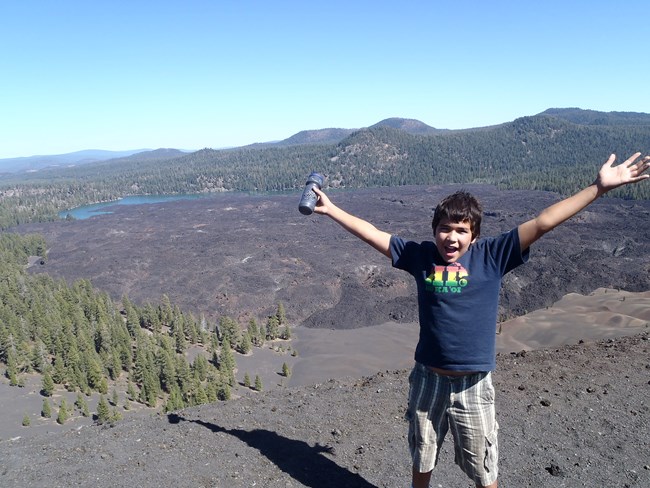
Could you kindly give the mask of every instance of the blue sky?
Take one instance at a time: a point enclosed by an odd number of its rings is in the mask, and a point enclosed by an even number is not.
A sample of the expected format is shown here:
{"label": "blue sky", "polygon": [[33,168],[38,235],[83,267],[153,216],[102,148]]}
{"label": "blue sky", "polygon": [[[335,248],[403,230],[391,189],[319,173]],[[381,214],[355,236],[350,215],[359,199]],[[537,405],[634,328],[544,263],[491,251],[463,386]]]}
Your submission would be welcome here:
{"label": "blue sky", "polygon": [[458,129],[496,124],[555,107],[575,107],[605,111],[650,112],[650,75],[647,26],[650,15],[648,0],[504,1],[495,0],[307,1],[198,1],[78,1],[0,1],[0,158],[63,153],[86,149],[122,150],[167,147],[186,149],[217,148],[284,139],[303,129],[366,127],[388,117],[415,118],[437,128]]}

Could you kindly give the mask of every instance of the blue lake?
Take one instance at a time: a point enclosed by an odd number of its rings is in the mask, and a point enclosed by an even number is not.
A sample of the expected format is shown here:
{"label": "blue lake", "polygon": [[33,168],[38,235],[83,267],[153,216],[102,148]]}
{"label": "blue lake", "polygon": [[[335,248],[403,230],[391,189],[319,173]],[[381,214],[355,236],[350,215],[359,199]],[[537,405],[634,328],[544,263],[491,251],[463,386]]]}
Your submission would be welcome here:
{"label": "blue lake", "polygon": [[104,209],[117,205],[133,205],[159,203],[202,198],[214,195],[198,194],[186,195],[148,195],[128,196],[115,201],[99,203],[77,207],[72,209],[60,212],[59,217],[63,219],[69,214],[76,219],[81,220],[89,218],[94,216],[113,213],[112,211]]}

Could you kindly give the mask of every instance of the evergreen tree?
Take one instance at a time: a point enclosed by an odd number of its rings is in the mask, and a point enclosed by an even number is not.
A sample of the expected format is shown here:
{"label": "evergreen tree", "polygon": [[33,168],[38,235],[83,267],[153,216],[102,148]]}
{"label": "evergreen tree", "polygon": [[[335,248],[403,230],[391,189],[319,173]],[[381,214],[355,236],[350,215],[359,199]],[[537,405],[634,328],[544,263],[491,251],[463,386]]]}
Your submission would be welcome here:
{"label": "evergreen tree", "polygon": [[51,418],[52,412],[51,413],[51,408],[49,400],[46,398],[43,400],[41,412],[41,417],[46,418]]}
{"label": "evergreen tree", "polygon": [[287,325],[286,324],[283,328],[281,335],[281,337],[283,340],[287,340],[291,339],[291,331],[289,326]]}
{"label": "evergreen tree", "polygon": [[194,401],[194,405],[201,405],[207,403],[208,403],[208,397],[205,390],[201,384],[198,384],[195,392]]}
{"label": "evergreen tree", "polygon": [[111,403],[113,406],[117,406],[119,401],[119,396],[116,389],[115,388],[112,390]]}
{"label": "evergreen tree", "polygon": [[169,297],[165,294],[163,294],[161,299],[161,303],[159,308],[160,310],[159,314],[160,318],[161,325],[168,327],[170,326],[173,318],[173,308],[170,301]]}
{"label": "evergreen tree", "polygon": [[27,427],[31,425],[31,420],[28,414],[25,414],[23,417],[22,422],[22,426]]}
{"label": "evergreen tree", "polygon": [[222,316],[219,321],[219,329],[221,334],[221,338],[222,346],[226,341],[232,346],[238,344],[240,337],[240,328],[237,322],[233,318],[226,316]]}
{"label": "evergreen tree", "polygon": [[184,356],[176,356],[176,371],[177,383],[185,399],[190,392],[192,385],[192,373],[189,365],[187,361]]}
{"label": "evergreen tree", "polygon": [[229,381],[222,379],[217,386],[217,398],[222,401],[228,401],[231,397],[231,391]]}
{"label": "evergreen tree", "polygon": [[61,401],[57,418],[57,423],[61,425],[63,425],[69,417],[68,409],[67,404],[65,399],[64,397]]}
{"label": "evergreen tree", "polygon": [[260,377],[258,376],[260,375],[256,375],[255,380],[255,384],[254,389],[259,392],[261,392],[263,388],[262,382]]}
{"label": "evergreen tree", "polygon": [[135,338],[139,330],[140,326],[140,315],[135,307],[131,302],[125,294],[122,299],[122,304],[126,318],[126,326],[129,333],[131,337]]}
{"label": "evergreen tree", "polygon": [[110,420],[110,409],[108,403],[105,398],[103,394],[100,394],[100,397],[97,408],[97,415],[96,420],[98,424],[104,424]]}
{"label": "evergreen tree", "polygon": [[283,376],[288,378],[291,374],[290,368],[289,367],[285,361],[282,366],[282,374]]}
{"label": "evergreen tree", "polygon": [[54,382],[51,375],[47,370],[42,377],[42,387],[41,392],[44,396],[48,397],[52,396],[54,389]]}
{"label": "evergreen tree", "polygon": [[192,364],[192,369],[195,377],[201,382],[205,381],[207,376],[207,372],[209,367],[209,363],[203,354],[199,354],[194,360]]}
{"label": "evergreen tree", "polygon": [[102,377],[102,378],[100,381],[100,385],[98,391],[103,394],[107,394],[108,392],[108,381],[106,377]]}
{"label": "evergreen tree", "polygon": [[185,405],[182,394],[178,386],[175,385],[172,389],[169,395],[164,407],[164,411],[167,413],[179,410],[185,407]]}
{"label": "evergreen tree", "polygon": [[127,395],[129,400],[134,401],[135,401],[137,397],[137,393],[135,390],[133,383],[129,381],[127,387]]}
{"label": "evergreen tree", "polygon": [[286,324],[286,314],[285,310],[284,305],[281,301],[280,303],[279,301],[277,309],[276,316],[278,320],[278,326],[282,326]]}
{"label": "evergreen tree", "polygon": [[249,331],[244,331],[241,336],[241,340],[238,346],[238,350],[240,353],[245,355],[250,353],[250,352],[252,348],[252,344],[250,336],[248,332]]}
{"label": "evergreen tree", "polygon": [[159,354],[158,360],[160,372],[160,383],[163,390],[169,393],[173,387],[177,385],[177,376],[175,360],[173,353],[163,349]]}
{"label": "evergreen tree", "polygon": [[173,319],[171,325],[171,334],[174,339],[177,353],[182,354],[186,351],[187,347],[187,341],[185,336],[184,325],[184,318],[180,312],[175,306]]}
{"label": "evergreen tree", "polygon": [[37,339],[32,350],[31,361],[33,369],[39,373],[43,373],[47,365],[47,351],[45,345],[41,339],[37,337]]}
{"label": "evergreen tree", "polygon": [[16,353],[14,348],[10,348],[7,355],[7,365],[5,374],[9,381],[11,386],[18,386],[18,370]]}
{"label": "evergreen tree", "polygon": [[89,409],[88,405],[82,393],[78,391],[75,403],[76,408],[80,411],[83,416],[86,417],[90,416]]}
{"label": "evergreen tree", "polygon": [[122,418],[123,418],[121,414],[117,409],[118,408],[113,408],[113,409],[110,416],[110,422],[113,423],[122,420]]}
{"label": "evergreen tree", "polygon": [[244,383],[245,388],[250,388],[251,386],[251,381],[248,372],[245,373],[243,384]]}
{"label": "evergreen tree", "polygon": [[276,340],[279,336],[279,324],[278,319],[276,315],[272,315],[268,317],[266,329],[266,340]]}
{"label": "evergreen tree", "polygon": [[247,330],[249,335],[251,339],[252,344],[257,347],[261,347],[264,343],[263,336],[258,325],[256,320],[252,317],[249,322]]}

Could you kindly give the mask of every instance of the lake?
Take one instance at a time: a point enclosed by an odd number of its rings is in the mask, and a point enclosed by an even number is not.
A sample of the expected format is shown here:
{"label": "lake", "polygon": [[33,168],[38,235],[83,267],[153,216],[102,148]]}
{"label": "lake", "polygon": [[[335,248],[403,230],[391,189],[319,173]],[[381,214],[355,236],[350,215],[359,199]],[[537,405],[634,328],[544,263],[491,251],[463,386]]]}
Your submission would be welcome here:
{"label": "lake", "polygon": [[159,203],[202,198],[210,196],[214,196],[214,194],[180,194],[176,195],[144,195],[128,196],[115,201],[105,202],[82,206],[60,212],[58,217],[65,219],[68,214],[78,220],[81,220],[100,215],[114,213],[107,208],[117,205],[133,205]]}

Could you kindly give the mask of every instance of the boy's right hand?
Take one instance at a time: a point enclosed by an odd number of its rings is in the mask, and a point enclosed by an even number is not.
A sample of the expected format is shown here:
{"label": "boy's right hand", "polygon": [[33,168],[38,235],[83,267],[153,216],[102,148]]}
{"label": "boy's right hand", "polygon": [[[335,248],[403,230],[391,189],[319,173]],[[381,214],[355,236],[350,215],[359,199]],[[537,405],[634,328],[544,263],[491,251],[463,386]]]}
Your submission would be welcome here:
{"label": "boy's right hand", "polygon": [[328,214],[329,210],[333,205],[329,199],[326,194],[319,189],[314,186],[313,190],[319,197],[313,212],[320,214],[324,214],[322,215]]}

